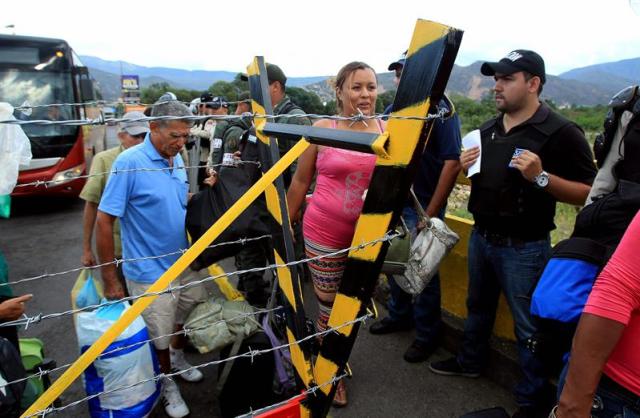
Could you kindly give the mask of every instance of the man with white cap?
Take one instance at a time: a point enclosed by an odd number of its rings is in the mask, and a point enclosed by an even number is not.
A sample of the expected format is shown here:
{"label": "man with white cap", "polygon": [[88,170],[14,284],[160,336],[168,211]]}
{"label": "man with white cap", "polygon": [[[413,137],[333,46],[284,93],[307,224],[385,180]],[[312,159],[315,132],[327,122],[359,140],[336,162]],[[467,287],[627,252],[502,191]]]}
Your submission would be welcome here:
{"label": "man with white cap", "polygon": [[[120,142],[119,146],[100,152],[93,157],[89,177],[79,196],[86,202],[83,217],[83,252],[81,261],[84,266],[91,266],[96,264],[96,259],[92,249],[92,237],[96,221],[98,205],[107,182],[111,167],[117,156],[126,149],[141,143],[150,130],[149,123],[145,121],[135,121],[135,119],[146,118],[142,112],[134,111],[125,114],[123,118],[133,120],[121,122],[118,126],[118,138]],[[115,254],[117,258],[121,258],[122,252],[121,247],[119,222],[114,227],[114,238]],[[124,282],[123,273],[119,270],[119,278]]]}

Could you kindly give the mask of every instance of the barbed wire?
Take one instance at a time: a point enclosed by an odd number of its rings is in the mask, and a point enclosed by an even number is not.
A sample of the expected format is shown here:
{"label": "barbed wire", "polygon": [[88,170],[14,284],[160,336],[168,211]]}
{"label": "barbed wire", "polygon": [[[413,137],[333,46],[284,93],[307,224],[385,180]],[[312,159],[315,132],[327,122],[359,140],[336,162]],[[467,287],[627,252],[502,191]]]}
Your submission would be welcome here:
{"label": "barbed wire", "polygon": [[253,410],[246,414],[239,416],[235,418],[241,418],[254,417],[264,412],[267,412],[284,405],[292,401],[310,394],[314,394],[317,390],[321,389],[326,386],[334,384],[345,378],[351,375],[348,373],[344,373],[339,376],[335,376],[328,381],[322,384],[314,386],[297,395],[290,398],[286,400],[258,409],[254,411]]}
{"label": "barbed wire", "polygon": [[236,105],[247,101],[215,101],[199,102],[181,101],[177,100],[173,101],[166,101],[151,103],[131,103],[117,102],[102,100],[94,100],[94,101],[70,103],[56,103],[36,105],[29,105],[11,106],[17,110],[21,110],[54,107],[72,107],[95,106],[100,106],[117,107],[120,105],[129,105],[142,106],[146,107],[163,104],[170,102],[178,102],[187,105],[206,105],[210,104],[219,105],[222,103],[229,105]]}
{"label": "barbed wire", "polygon": [[[24,283],[56,276],[60,276],[81,271],[87,269],[95,269],[110,265],[119,265],[125,263],[164,258],[167,257],[180,254],[184,254],[189,248],[185,248],[169,253],[158,255],[124,259],[114,259],[114,261],[97,264],[89,266],[84,266],[53,273],[47,273],[36,276],[29,277],[18,280],[12,282],[0,283],[0,287],[18,285]],[[239,244],[244,245],[247,243],[260,240],[267,238],[272,238],[272,235],[268,234],[257,237],[251,238],[243,238],[233,241],[224,242],[207,246],[206,249],[211,249],[223,246]]]}
{"label": "barbed wire", "polygon": [[[78,405],[100,396],[107,395],[119,391],[133,388],[145,383],[154,382],[165,378],[170,379],[188,372],[214,365],[217,365],[243,358],[250,358],[252,361],[257,356],[292,347],[298,345],[315,338],[321,337],[330,333],[335,333],[342,328],[366,321],[373,315],[368,313],[352,320],[345,322],[337,326],[311,334],[293,342],[283,344],[269,348],[260,350],[251,350],[244,353],[218,360],[215,360],[174,372],[166,374],[162,373],[151,378],[142,380],[129,385],[125,385],[95,394],[87,396],[61,407],[49,407],[43,410],[40,410],[24,418],[27,418],[59,412]],[[318,391],[319,387],[315,387],[312,392]],[[331,382],[335,383],[336,376],[334,376]],[[323,385],[329,384],[325,382]]]}
{"label": "barbed wire", "polygon": [[142,118],[103,118],[68,120],[22,120],[14,119],[0,120],[0,124],[27,125],[50,125],[73,126],[98,125],[114,125],[123,122],[141,122],[164,121],[186,121],[197,122],[207,120],[222,120],[227,121],[242,120],[247,118],[270,119],[276,120],[281,118],[292,119],[306,118],[315,119],[327,119],[339,121],[364,121],[377,119],[384,120],[390,119],[427,121],[435,119],[444,119],[450,113],[448,109],[438,107],[437,113],[429,114],[425,116],[404,116],[389,114],[359,115],[351,116],[329,115],[308,113],[298,114],[285,114],[275,115],[255,113],[246,113],[243,115],[204,115],[182,116],[150,116]]}
{"label": "barbed wire", "polygon": [[[225,163],[210,165],[206,164],[200,165],[194,165],[182,166],[176,165],[172,167],[152,168],[115,169],[109,171],[72,177],[61,180],[38,180],[27,183],[21,183],[16,185],[15,188],[28,187],[48,187],[66,183],[71,180],[84,179],[101,176],[116,174],[139,172],[151,172],[168,171],[176,169],[183,169],[185,170],[195,168],[218,168],[224,166],[228,166],[231,164]],[[256,165],[257,167],[261,167],[261,163],[256,161],[234,160],[231,165]]]}
{"label": "barbed wire", "polygon": [[275,269],[295,266],[346,253],[352,250],[361,250],[365,247],[392,240],[401,235],[401,233],[394,231],[390,231],[382,237],[330,253],[280,264],[276,263],[267,266],[231,272],[207,277],[174,287],[170,283],[167,289],[156,292],[150,292],[136,296],[130,296],[115,300],[110,300],[103,303],[65,311],[48,314],[44,314],[40,313],[30,317],[25,315],[25,317],[11,321],[0,323],[0,328],[11,326],[25,326],[25,330],[32,324],[37,324],[45,320],[54,319],[96,309],[102,307],[109,306],[123,302],[130,302],[145,297],[158,296],[180,290],[187,289],[209,282],[221,277],[252,273],[262,272]]}
{"label": "barbed wire", "polygon": [[102,100],[96,100],[94,101],[83,102],[73,103],[56,103],[36,105],[29,105],[11,106],[16,110],[22,110],[43,108],[54,107],[72,107],[91,106],[95,106],[108,105],[109,102]]}
{"label": "barbed wire", "polygon": [[[197,327],[191,328],[184,328],[183,330],[168,334],[162,335],[137,342],[129,345],[118,347],[112,350],[100,354],[99,358],[103,356],[114,354],[120,351],[126,350],[158,340],[179,335],[183,335],[187,336],[193,332],[205,329],[220,323],[231,322],[236,320],[250,317],[273,312],[283,309],[282,305],[271,309],[263,309],[251,312],[240,314],[232,318],[219,320],[215,322]],[[25,377],[1,384],[0,385],[0,389],[15,384],[34,378],[40,378],[60,371],[69,367],[74,363],[69,363],[49,370],[43,369],[38,372]],[[199,319],[204,319],[220,313],[221,312],[212,312]]]}

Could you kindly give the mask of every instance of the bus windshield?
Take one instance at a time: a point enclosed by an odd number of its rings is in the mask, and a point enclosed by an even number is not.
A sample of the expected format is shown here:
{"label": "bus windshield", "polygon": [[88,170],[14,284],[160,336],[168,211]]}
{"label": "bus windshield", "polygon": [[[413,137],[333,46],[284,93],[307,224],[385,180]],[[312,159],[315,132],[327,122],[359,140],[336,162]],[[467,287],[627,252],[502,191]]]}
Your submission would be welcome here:
{"label": "bus windshield", "polygon": [[[71,74],[67,72],[53,72],[16,69],[0,69],[0,101],[5,101],[15,107],[22,106],[33,106],[57,103],[74,103],[74,98]],[[54,125],[22,125],[23,129],[31,141],[32,151],[34,158],[64,157],[69,151],[77,139],[78,127]],[[32,109],[30,115],[26,111],[16,110],[13,115],[18,119],[25,120],[61,120],[76,119],[77,111],[73,106],[55,106],[53,107],[36,107]]]}

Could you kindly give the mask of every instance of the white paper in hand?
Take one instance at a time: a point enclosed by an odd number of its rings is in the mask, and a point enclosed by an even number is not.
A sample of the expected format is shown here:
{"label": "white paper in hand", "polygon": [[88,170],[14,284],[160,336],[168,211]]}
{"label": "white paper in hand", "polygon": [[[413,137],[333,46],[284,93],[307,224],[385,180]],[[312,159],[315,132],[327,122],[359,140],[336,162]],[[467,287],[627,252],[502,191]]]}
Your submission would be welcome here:
{"label": "white paper in hand", "polygon": [[474,147],[480,148],[480,153],[477,160],[474,164],[469,167],[467,174],[468,178],[480,172],[482,151],[481,148],[481,142],[480,131],[476,129],[470,132],[462,138],[462,144],[464,149],[470,149]]}

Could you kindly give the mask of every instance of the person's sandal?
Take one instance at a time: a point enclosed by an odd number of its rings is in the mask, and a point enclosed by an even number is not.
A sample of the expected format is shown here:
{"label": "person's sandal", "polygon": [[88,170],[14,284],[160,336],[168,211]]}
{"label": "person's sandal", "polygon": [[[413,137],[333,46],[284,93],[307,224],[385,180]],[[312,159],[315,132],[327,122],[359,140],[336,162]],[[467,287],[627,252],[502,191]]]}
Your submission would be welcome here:
{"label": "person's sandal", "polygon": [[348,400],[347,402],[346,387],[344,380],[340,380],[337,385],[335,394],[332,403],[333,407],[337,408],[341,408],[347,406]]}

